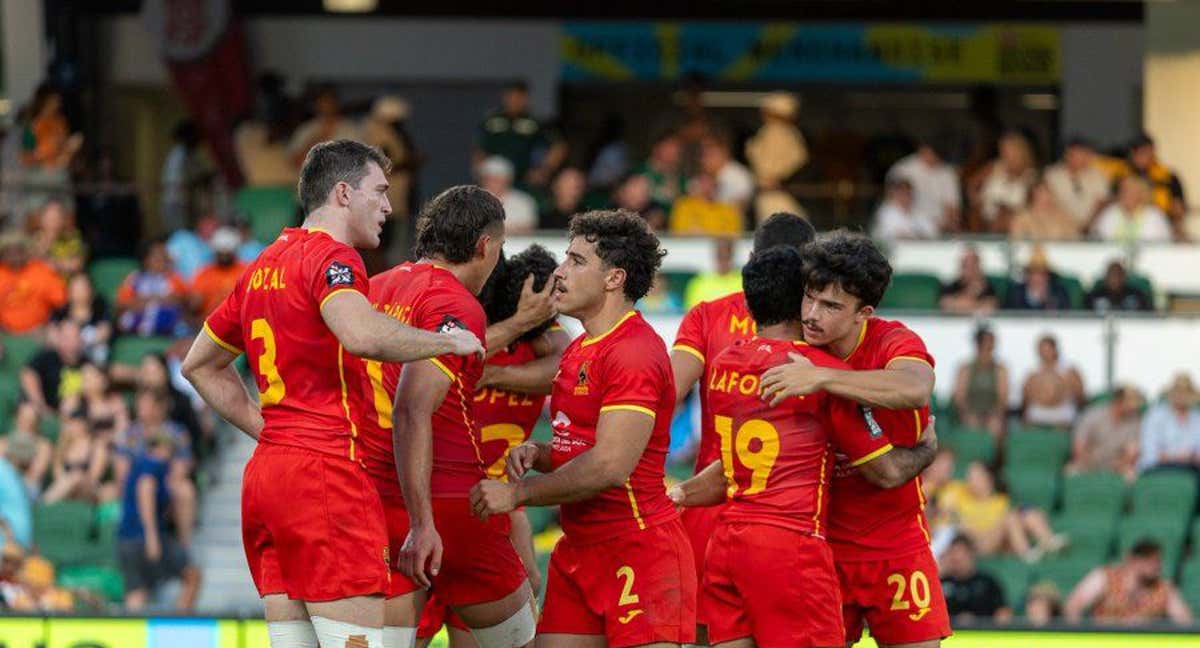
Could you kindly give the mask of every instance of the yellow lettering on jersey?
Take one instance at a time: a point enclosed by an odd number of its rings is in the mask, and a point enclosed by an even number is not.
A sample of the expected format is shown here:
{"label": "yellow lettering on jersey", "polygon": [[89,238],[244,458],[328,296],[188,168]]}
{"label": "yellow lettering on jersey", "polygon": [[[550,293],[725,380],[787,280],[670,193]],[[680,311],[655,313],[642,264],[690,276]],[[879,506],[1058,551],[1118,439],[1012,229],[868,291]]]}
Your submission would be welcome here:
{"label": "yellow lettering on jersey", "polygon": [[495,388],[485,388],[477,391],[473,399],[477,403],[487,402],[490,406],[498,401],[504,401],[508,407],[532,406],[534,404],[532,399],[529,395],[511,392]]}
{"label": "yellow lettering on jersey", "polygon": [[247,290],[279,290],[286,289],[285,272],[286,268],[263,266],[256,269],[252,274],[247,286]]}
{"label": "yellow lettering on jersey", "polygon": [[758,394],[760,386],[758,374],[742,374],[736,371],[723,370],[712,375],[708,386],[709,390],[730,393],[737,391],[746,396]]}
{"label": "yellow lettering on jersey", "polygon": [[406,324],[411,323],[412,311],[412,305],[393,303],[391,304],[376,304],[375,308],[385,314]]}
{"label": "yellow lettering on jersey", "polygon": [[729,333],[737,332],[744,336],[748,337],[756,331],[756,326],[752,319],[748,314],[744,319],[731,314],[730,318]]}

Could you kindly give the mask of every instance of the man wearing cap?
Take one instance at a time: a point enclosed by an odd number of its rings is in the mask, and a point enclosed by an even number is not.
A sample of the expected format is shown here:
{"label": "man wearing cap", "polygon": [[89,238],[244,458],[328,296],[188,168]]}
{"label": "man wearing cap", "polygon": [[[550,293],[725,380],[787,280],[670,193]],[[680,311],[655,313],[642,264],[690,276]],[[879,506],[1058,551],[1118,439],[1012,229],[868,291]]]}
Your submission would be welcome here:
{"label": "man wearing cap", "polygon": [[508,160],[499,156],[490,156],[478,168],[480,185],[500,200],[505,211],[505,232],[510,235],[533,232],[537,225],[537,204],[530,195],[513,187],[514,175],[514,165]]}
{"label": "man wearing cap", "polygon": [[0,235],[0,331],[16,334],[33,333],[48,322],[53,311],[66,303],[66,284],[50,265],[41,259],[30,257],[31,243],[23,234],[14,231]]}
{"label": "man wearing cap", "polygon": [[214,262],[198,270],[192,281],[191,297],[196,314],[202,318],[211,313],[232,290],[245,268],[245,264],[238,260],[237,252],[242,243],[242,238],[238,231],[230,227],[221,227],[212,236],[210,244],[214,252]]}
{"label": "man wearing cap", "polygon": [[745,145],[746,157],[757,179],[760,194],[756,202],[756,213],[764,217],[779,211],[798,212],[798,204],[782,187],[783,183],[805,166],[808,160],[808,153],[803,136],[795,123],[800,103],[794,95],[784,92],[773,92],[764,98],[761,108],[763,124],[757,132]]}
{"label": "man wearing cap", "polygon": [[[489,113],[479,126],[476,147],[473,155],[474,165],[478,166],[491,156],[498,156],[507,160],[513,166],[513,177],[518,184],[540,186],[545,185],[553,172],[566,157],[567,148],[565,143],[529,114],[529,90],[525,81],[515,81],[505,87],[500,108]],[[544,151],[540,165],[534,166],[535,154]],[[506,218],[511,222],[512,215],[506,213]]]}
{"label": "man wearing cap", "polygon": [[1176,375],[1167,390],[1165,399],[1151,407],[1144,416],[1142,424],[1142,444],[1138,468],[1144,470],[1163,465],[1195,466],[1200,458],[1200,410],[1197,406],[1200,401],[1200,397],[1189,375],[1184,372]]}
{"label": "man wearing cap", "polygon": [[1083,137],[1076,136],[1069,139],[1066,143],[1061,161],[1045,170],[1044,179],[1059,205],[1074,217],[1080,231],[1088,231],[1099,210],[1110,196],[1110,183],[1105,175],[1094,163],[1096,149]]}

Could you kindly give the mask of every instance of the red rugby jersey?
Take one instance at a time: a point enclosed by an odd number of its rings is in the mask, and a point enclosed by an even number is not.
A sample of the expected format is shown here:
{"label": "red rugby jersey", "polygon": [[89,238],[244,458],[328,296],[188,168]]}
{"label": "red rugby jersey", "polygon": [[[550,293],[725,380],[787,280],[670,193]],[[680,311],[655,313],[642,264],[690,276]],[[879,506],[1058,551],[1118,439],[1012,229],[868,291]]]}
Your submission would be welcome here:
{"label": "red rugby jersey", "polygon": [[357,431],[349,414],[341,345],[322,319],[320,308],[334,294],[347,290],[367,294],[367,276],[359,252],[318,229],[287,228],[246,268],[232,291],[206,319],[203,329],[216,343],[235,353],[245,352],[259,391],[265,425],[259,442],[296,446],[357,460],[355,441]]}
{"label": "red rugby jersey", "polygon": [[686,313],[679,326],[673,350],[687,352],[698,358],[706,367],[700,382],[701,424],[700,444],[697,454],[695,471],[698,472],[710,463],[720,458],[720,441],[713,427],[713,421],[707,386],[711,375],[712,360],[723,350],[738,340],[748,338],[755,334],[755,324],[749,312],[743,292],[739,291],[714,300],[701,302]]}
{"label": "red rugby jersey", "polygon": [[[509,451],[529,438],[546,401],[546,395],[536,395],[509,391],[493,387],[487,387],[476,390],[473,399],[475,418],[480,430],[483,458],[487,476],[494,479],[506,480],[505,463]],[[487,364],[502,366],[521,365],[538,359],[532,341],[523,340],[517,342],[507,349],[501,350],[488,359]]]}
{"label": "red rugby jersey", "polygon": [[[882,489],[869,483],[848,461],[839,456],[830,506],[829,539],[837,561],[879,560],[914,553],[928,547],[930,540],[924,512],[924,500],[919,477],[893,489]],[[857,346],[845,360],[854,370],[879,370],[900,359],[913,359],[933,366],[934,361],[920,337],[899,322],[873,317],[863,324]],[[865,408],[892,443],[902,446],[914,446],[928,422],[929,408],[890,410]]]}
{"label": "red rugby jersey", "polygon": [[872,432],[858,404],[823,392],[786,400],[774,408],[761,398],[760,377],[767,369],[790,361],[789,353],[802,354],[818,366],[847,369],[847,365],[825,352],[797,341],[753,337],[735,342],[712,361],[711,377],[707,386],[726,479],[728,504],[721,519],[774,525],[821,537],[825,534],[835,448],[855,465],[871,460],[892,448],[884,434]]}
{"label": "red rugby jersey", "polygon": [[[445,331],[455,328],[468,329],[483,341],[486,335],[485,314],[476,297],[447,269],[428,263],[405,263],[370,278],[370,299],[375,308],[414,327],[432,331]],[[484,363],[475,356],[444,355],[429,360],[445,373],[452,383],[442,403],[432,415],[433,453],[431,495],[439,497],[466,497],[471,487],[484,477],[484,462],[478,425],[474,419],[472,397]],[[365,465],[383,497],[402,497],[395,468],[393,446],[393,403],[403,365],[366,360],[346,354],[346,363],[352,375],[351,406],[360,429]]]}
{"label": "red rugby jersey", "polygon": [[565,351],[551,396],[551,422],[554,430],[551,459],[555,469],[594,446],[598,420],[604,411],[623,410],[641,412],[654,418],[653,431],[640,460],[623,487],[609,489],[589,499],[561,505],[561,520],[565,534],[580,542],[600,541],[639,530],[677,518],[676,510],[665,493],[665,464],[675,397],[672,372],[664,344],[652,327],[635,311],[630,311],[607,332],[592,338],[582,335],[571,342]]}

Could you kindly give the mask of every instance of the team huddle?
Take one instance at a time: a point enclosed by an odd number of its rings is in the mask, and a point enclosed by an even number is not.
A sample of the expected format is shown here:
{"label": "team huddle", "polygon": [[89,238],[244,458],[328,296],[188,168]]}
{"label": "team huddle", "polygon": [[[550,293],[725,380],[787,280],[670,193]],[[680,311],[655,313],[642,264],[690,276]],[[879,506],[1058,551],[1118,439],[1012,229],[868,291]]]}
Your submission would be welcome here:
{"label": "team huddle", "polygon": [[[671,351],[634,307],[648,293],[665,252],[642,218],[624,211],[590,211],[573,217],[562,263],[539,245],[505,258],[503,207],[495,197],[474,185],[449,188],[427,203],[417,220],[414,260],[369,278],[355,248],[375,248],[387,213],[387,160],[372,147],[340,139],[313,147],[302,169],[298,192],[307,217],[302,227],[285,229],[246,271],[229,297],[210,315],[184,362],[184,374],[217,412],[260,443],[244,471],[242,511],[243,544],[274,648],[405,648],[424,645],[445,624],[455,648],[591,648],[698,644],[740,647],[844,646],[860,639],[865,624],[880,646],[936,646],[951,632],[928,537],[918,473],[932,461],[937,443],[927,405],[933,385],[933,361],[919,337],[900,324],[872,316],[890,281],[891,266],[867,238],[844,233],[817,238],[807,220],[778,213],[759,226],[740,292],[698,305],[685,316]],[[664,473],[672,414],[698,383],[703,422],[695,476],[667,490]],[[559,505],[563,535],[551,554],[540,613],[534,595],[542,586],[524,506]],[[529,438],[548,398],[553,439],[544,443]],[[245,352],[258,397],[251,397],[232,363]],[[570,341],[556,317],[577,318],[585,333]]]}

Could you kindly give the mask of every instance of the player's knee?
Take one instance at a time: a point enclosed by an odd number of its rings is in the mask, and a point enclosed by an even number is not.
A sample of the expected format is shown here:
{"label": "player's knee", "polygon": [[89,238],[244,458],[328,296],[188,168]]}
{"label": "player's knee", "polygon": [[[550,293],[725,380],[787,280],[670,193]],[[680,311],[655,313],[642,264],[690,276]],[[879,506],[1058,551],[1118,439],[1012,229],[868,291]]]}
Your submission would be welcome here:
{"label": "player's knee", "polygon": [[311,616],[312,627],[315,632],[320,648],[383,648],[382,629],[334,620],[319,616]]}
{"label": "player's knee", "polygon": [[311,623],[307,620],[288,620],[286,621],[268,621],[267,626],[270,648],[318,648],[318,639]]}
{"label": "player's knee", "polygon": [[472,628],[471,633],[481,648],[522,648],[533,640],[536,630],[536,622],[532,601],[527,601],[520,609],[507,619],[498,624],[484,628]]}
{"label": "player's knee", "polygon": [[413,648],[415,644],[416,638],[417,628],[413,627],[385,626],[382,631],[383,648]]}

